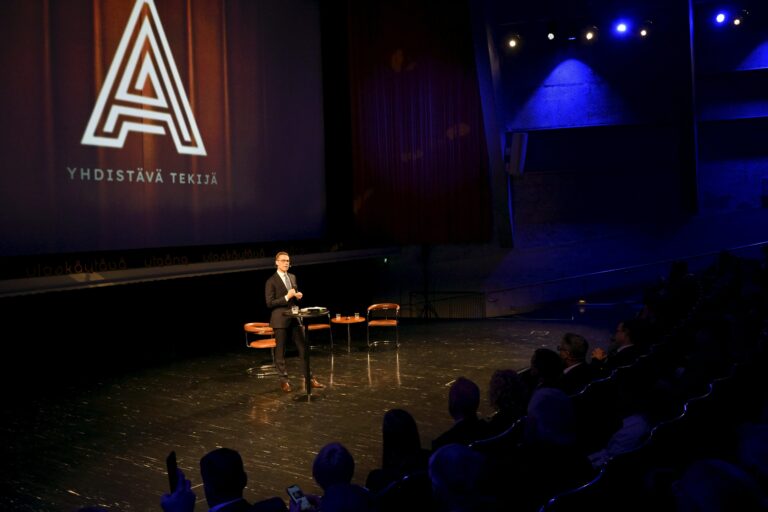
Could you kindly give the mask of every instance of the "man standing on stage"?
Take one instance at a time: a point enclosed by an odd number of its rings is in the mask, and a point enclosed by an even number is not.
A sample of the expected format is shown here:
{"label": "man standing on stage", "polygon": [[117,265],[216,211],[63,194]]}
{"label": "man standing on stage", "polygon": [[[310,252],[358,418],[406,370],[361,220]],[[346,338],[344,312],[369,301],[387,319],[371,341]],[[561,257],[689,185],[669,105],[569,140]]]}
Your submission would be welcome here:
{"label": "man standing on stage", "polygon": [[292,333],[293,340],[299,352],[299,357],[303,366],[305,381],[310,377],[312,388],[321,388],[325,387],[310,375],[309,361],[305,354],[305,340],[303,330],[299,324],[298,319],[284,314],[291,310],[291,306],[298,306],[298,302],[304,295],[298,291],[295,275],[287,273],[290,266],[290,258],[287,252],[278,252],[274,261],[278,271],[266,281],[265,289],[266,303],[271,312],[270,325],[273,329],[276,341],[275,360],[282,390],[289,393],[291,389],[285,364],[285,349],[289,333]]}

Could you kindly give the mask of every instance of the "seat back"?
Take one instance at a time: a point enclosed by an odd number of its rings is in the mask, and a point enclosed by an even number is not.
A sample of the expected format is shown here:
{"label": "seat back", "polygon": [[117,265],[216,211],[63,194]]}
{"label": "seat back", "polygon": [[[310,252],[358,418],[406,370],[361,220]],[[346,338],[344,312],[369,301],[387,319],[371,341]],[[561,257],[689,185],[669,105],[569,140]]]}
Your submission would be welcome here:
{"label": "seat back", "polygon": [[[399,336],[397,328],[399,323],[399,317],[400,305],[395,303],[379,303],[368,306],[367,310],[367,343],[369,347],[382,343],[389,343],[394,342],[399,347]],[[371,328],[395,328],[395,340],[371,340]]]}
{"label": "seat back", "polygon": [[379,325],[396,325],[399,318],[400,305],[395,303],[380,303],[371,305],[367,309],[367,316],[368,322],[375,321],[386,322]]}
{"label": "seat back", "polygon": [[244,324],[245,342],[246,346],[250,348],[250,342],[255,338],[260,338],[266,336],[271,336],[274,330],[270,327],[268,322],[250,322]]}
{"label": "seat back", "polygon": [[647,488],[646,476],[653,466],[646,445],[633,451],[623,453],[612,458],[607,463],[593,479],[585,484],[559,494],[551,498],[541,507],[540,512],[554,512],[590,510],[592,512],[643,512],[655,509],[652,495]]}

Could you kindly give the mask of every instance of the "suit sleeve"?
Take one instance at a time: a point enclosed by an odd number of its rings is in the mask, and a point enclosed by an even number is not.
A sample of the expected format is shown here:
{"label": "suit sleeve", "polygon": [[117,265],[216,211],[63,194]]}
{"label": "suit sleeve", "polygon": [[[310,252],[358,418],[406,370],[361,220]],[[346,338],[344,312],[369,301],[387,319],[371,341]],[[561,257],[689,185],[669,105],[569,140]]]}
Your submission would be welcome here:
{"label": "suit sleeve", "polygon": [[271,278],[266,281],[265,287],[265,294],[266,304],[269,309],[272,309],[276,307],[283,306],[287,305],[287,301],[285,300],[285,296],[280,292],[275,284],[275,280]]}

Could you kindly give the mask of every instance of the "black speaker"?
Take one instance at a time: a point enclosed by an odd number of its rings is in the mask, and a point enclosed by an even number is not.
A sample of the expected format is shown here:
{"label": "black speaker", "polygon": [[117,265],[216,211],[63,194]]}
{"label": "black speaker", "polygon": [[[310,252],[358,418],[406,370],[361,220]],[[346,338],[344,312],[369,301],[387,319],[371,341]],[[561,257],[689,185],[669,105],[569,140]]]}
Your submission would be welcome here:
{"label": "black speaker", "polygon": [[506,172],[512,176],[522,176],[524,170],[527,146],[528,132],[505,132],[505,144],[504,159]]}

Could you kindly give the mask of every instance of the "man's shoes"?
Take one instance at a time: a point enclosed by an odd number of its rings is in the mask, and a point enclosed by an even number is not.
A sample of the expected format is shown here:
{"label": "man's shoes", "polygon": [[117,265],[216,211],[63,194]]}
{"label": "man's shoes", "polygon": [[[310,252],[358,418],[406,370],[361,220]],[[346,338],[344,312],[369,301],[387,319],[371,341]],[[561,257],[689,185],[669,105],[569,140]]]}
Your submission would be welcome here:
{"label": "man's shoes", "polygon": [[312,377],[311,380],[311,385],[313,389],[322,388],[326,387],[325,386],[325,385],[320,383],[316,378]]}
{"label": "man's shoes", "polygon": [[289,382],[286,381],[281,383],[281,388],[283,392],[288,393],[292,391],[292,390],[291,386]]}

